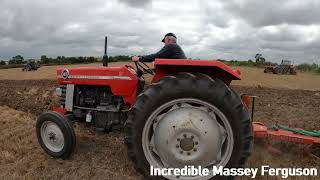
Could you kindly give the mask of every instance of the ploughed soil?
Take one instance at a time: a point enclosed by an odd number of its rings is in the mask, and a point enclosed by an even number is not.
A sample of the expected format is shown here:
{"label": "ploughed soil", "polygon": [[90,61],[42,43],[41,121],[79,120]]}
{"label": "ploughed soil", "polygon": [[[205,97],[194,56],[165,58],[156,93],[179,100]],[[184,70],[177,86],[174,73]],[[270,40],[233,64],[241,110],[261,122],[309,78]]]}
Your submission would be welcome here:
{"label": "ploughed soil", "polygon": [[[57,101],[54,95],[54,90],[58,86],[55,80],[0,80],[0,179],[18,179],[22,178],[33,179],[141,179],[141,176],[134,170],[133,165],[128,158],[123,140],[123,133],[117,131],[107,134],[94,132],[90,129],[75,127],[77,138],[77,144],[76,151],[70,159],[66,160],[61,160],[53,159],[44,153],[38,144],[35,132],[35,122],[36,116],[45,111],[50,109]],[[254,87],[233,85],[232,88],[236,90],[239,94],[244,93],[255,95],[257,96],[255,109],[254,120],[262,122],[269,126],[276,121],[296,127],[312,130],[320,130],[320,91],[284,89],[274,89],[258,86]],[[300,167],[302,168],[313,167],[320,169],[320,163],[317,159],[304,155],[300,146],[296,145],[273,142],[283,153],[276,153],[273,151],[268,151],[266,145],[262,143],[255,143],[252,156],[249,158],[248,166],[254,168],[261,168],[262,165],[268,165],[275,168],[280,167]],[[281,179],[281,177],[267,177],[265,176],[258,179]],[[288,179],[305,179],[300,177]]]}

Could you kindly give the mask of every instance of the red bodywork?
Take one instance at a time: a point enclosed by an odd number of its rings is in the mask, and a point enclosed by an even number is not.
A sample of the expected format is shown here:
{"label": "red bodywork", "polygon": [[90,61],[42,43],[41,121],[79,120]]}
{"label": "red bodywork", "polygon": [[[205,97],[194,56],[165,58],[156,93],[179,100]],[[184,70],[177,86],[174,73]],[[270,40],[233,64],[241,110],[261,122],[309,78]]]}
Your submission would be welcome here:
{"label": "red bodywork", "polygon": [[[85,85],[108,86],[111,88],[113,95],[122,96],[126,104],[131,107],[135,101],[137,94],[137,85],[138,79],[130,66],[125,65],[120,67],[90,67],[68,68],[69,76],[68,78],[63,78],[62,74],[65,69],[58,69],[57,72],[58,79],[58,83],[62,85],[70,84],[79,85]],[[163,59],[156,59],[154,65],[156,69],[156,73],[151,82],[155,82],[165,76],[175,74],[181,72],[204,73],[214,78],[218,78],[222,80],[228,85],[233,80],[240,80],[240,72],[232,69],[223,63],[218,61],[212,60],[207,60]]]}
{"label": "red bodywork", "polygon": [[133,74],[125,65],[120,67],[88,67],[72,68],[68,68],[69,74],[69,78],[63,78],[62,73],[65,69],[58,69],[57,72],[58,79],[58,83],[62,85],[70,84],[79,85],[87,85],[106,86],[110,86],[111,90],[114,95],[121,96],[123,97],[124,101],[130,105],[132,105],[135,100],[137,91],[137,83],[138,79],[135,74]]}

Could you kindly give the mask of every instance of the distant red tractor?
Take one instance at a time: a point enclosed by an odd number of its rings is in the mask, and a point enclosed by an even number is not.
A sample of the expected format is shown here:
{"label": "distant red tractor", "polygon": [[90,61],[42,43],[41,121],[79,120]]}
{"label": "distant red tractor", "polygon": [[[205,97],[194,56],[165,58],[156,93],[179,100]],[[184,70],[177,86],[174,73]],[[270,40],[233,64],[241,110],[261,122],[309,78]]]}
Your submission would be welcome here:
{"label": "distant red tractor", "polygon": [[293,65],[291,61],[287,60],[282,60],[280,65],[274,64],[276,65],[269,65],[265,66],[264,73],[280,74],[284,74],[295,75],[297,74],[296,67]]}
{"label": "distant red tractor", "polygon": [[[130,65],[117,67],[107,67],[106,44],[105,47],[104,66],[61,69],[57,69],[58,83],[62,86],[56,89],[56,94],[61,98],[61,105],[48,112],[44,113],[37,118],[36,129],[38,140],[44,151],[53,157],[67,159],[75,149],[76,139],[72,124],[76,122],[85,124],[99,131],[111,131],[117,129],[124,129],[126,143],[129,156],[135,164],[135,168],[147,178],[156,178],[150,176],[150,166],[156,168],[194,166],[210,167],[214,166],[235,167],[243,167],[251,153],[253,142],[253,129],[250,115],[247,110],[239,95],[229,87],[232,80],[240,80],[240,72],[233,70],[221,62],[213,60],[157,59],[154,63],[155,70],[150,68],[145,64],[138,61],[135,68]],[[145,88],[145,81],[142,75],[147,73],[153,75],[152,83]],[[194,176],[187,179],[205,179],[218,178],[211,173],[206,177]],[[168,179],[183,179],[187,177],[164,176]]]}

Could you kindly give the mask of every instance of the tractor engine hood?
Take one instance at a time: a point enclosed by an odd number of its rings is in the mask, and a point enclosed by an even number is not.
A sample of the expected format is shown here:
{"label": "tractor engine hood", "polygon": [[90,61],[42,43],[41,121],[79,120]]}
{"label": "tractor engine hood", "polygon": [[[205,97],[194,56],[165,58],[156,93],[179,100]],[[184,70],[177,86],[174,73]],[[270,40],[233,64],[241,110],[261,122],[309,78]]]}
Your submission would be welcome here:
{"label": "tractor engine hood", "polygon": [[133,71],[129,70],[126,66],[122,66],[120,67],[89,67],[69,68],[65,68],[57,69],[56,74],[57,72],[58,83],[63,85],[68,84],[74,84],[95,85],[107,85],[111,83],[112,82],[119,82],[124,83],[132,81],[136,81],[137,79]]}
{"label": "tractor engine hood", "polygon": [[135,71],[128,66],[114,67],[107,67],[91,67],[69,68],[57,69],[57,73],[58,83],[61,85],[67,85],[67,92],[68,90],[68,86],[84,85],[101,86],[106,86],[110,87],[113,95],[123,97],[125,103],[131,106],[135,100],[137,91],[137,85],[138,79],[136,76]]}

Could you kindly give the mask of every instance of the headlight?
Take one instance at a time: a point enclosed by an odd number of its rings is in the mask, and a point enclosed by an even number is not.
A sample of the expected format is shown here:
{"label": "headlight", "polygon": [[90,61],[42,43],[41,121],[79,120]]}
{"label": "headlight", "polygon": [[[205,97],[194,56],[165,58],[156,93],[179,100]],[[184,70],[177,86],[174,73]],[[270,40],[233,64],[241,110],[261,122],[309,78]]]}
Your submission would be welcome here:
{"label": "headlight", "polygon": [[61,95],[62,97],[62,88],[56,88],[56,95],[60,97]]}

